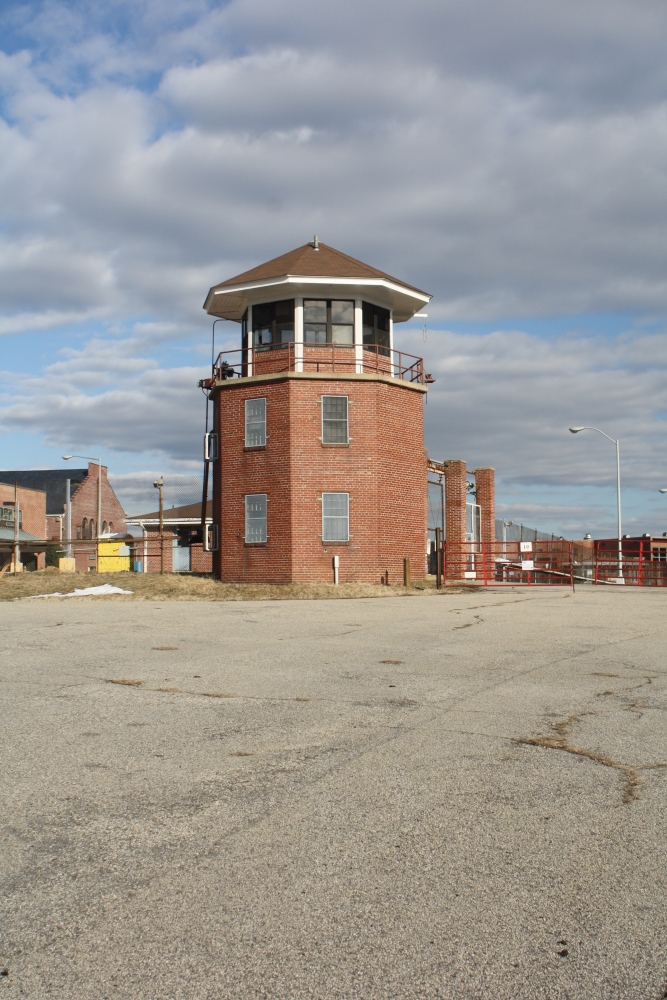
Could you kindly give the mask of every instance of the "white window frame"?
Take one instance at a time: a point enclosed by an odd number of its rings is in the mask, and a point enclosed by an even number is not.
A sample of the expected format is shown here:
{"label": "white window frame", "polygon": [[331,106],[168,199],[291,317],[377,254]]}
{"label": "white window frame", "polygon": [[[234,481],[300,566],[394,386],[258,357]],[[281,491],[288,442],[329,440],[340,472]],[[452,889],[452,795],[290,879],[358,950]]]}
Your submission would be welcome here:
{"label": "white window frame", "polygon": [[[267,524],[268,520],[268,495],[264,493],[262,494],[251,494],[245,495],[245,535],[244,539],[247,544],[263,544],[267,542],[268,536]],[[264,499],[264,516],[259,518],[249,516],[249,502],[261,497]],[[258,537],[249,537],[253,532],[251,522],[255,522],[257,526],[263,524],[263,532],[260,526]]]}
{"label": "white window frame", "polygon": [[[266,397],[252,397],[245,400],[244,410],[245,424],[245,447],[265,447],[267,438],[266,429]],[[249,405],[261,403],[263,403],[263,419],[249,416]],[[252,440],[252,434],[251,430],[252,426],[264,428],[261,434],[261,441],[256,441]]]}
{"label": "white window frame", "polygon": [[[350,440],[349,431],[349,398],[347,395],[335,394],[323,394],[321,398],[321,440],[322,444],[333,445],[348,445]],[[346,430],[346,434],[345,441],[326,441],[325,436],[325,400],[334,399],[338,400],[343,399],[346,401],[346,414],[345,418]],[[326,422],[337,423],[340,421],[327,418]]]}
{"label": "white window frame", "polygon": [[[349,515],[350,493],[344,493],[323,492],[321,499],[322,507],[322,539],[323,543],[344,543],[349,542],[350,535],[349,530]],[[345,501],[346,511],[345,515],[337,514],[332,514],[327,512],[327,503],[328,499],[333,497],[338,498],[345,497]],[[345,530],[342,532],[332,532],[330,521],[345,521]],[[335,533],[345,537],[330,537]]]}

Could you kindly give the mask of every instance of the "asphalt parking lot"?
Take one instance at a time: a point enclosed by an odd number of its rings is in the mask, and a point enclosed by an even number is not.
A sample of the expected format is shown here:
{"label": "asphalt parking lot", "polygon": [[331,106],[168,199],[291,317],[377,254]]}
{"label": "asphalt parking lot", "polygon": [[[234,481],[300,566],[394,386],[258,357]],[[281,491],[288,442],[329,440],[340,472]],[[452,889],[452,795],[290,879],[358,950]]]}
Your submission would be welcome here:
{"label": "asphalt parking lot", "polygon": [[667,996],[667,758],[665,637],[667,592],[584,588],[369,600],[189,603],[78,600],[22,601],[2,606],[0,668],[2,787],[0,998],[187,1000],[266,998],[496,1000],[658,1000]]}

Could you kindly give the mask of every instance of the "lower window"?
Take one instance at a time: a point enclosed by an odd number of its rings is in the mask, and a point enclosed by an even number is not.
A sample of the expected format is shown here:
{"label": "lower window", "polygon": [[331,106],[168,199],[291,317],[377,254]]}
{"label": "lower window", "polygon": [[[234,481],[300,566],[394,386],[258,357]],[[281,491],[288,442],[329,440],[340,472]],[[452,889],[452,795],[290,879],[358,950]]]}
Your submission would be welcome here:
{"label": "lower window", "polygon": [[322,542],[349,542],[349,493],[322,493]]}
{"label": "lower window", "polygon": [[246,543],[265,543],[267,539],[267,494],[245,495],[245,539]]}

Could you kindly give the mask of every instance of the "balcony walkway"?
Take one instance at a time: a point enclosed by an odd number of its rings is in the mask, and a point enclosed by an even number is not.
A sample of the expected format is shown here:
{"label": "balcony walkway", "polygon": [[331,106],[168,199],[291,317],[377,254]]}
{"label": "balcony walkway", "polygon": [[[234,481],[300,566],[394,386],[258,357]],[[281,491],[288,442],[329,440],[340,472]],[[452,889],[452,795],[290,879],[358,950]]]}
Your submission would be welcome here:
{"label": "balcony walkway", "polygon": [[222,380],[285,372],[333,372],[343,374],[380,374],[422,385],[434,382],[433,377],[425,372],[422,358],[378,345],[298,344],[293,343],[220,352],[214,364],[213,379],[202,382],[205,388]]}

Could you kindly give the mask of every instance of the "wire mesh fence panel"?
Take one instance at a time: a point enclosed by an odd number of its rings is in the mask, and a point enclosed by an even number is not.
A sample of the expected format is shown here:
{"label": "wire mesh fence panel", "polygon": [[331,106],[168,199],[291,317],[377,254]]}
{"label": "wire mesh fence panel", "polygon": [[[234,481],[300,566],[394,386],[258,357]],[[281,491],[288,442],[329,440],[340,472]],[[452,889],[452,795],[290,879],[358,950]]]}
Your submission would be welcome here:
{"label": "wire mesh fence panel", "polygon": [[[109,480],[128,518],[136,518],[157,513],[159,509],[159,491],[153,484],[162,478],[164,482],[162,489],[164,511],[202,503],[203,485],[203,474],[181,475],[174,474],[161,476],[154,473],[146,473],[137,475],[110,475]],[[212,497],[212,483],[209,479],[207,500]]]}
{"label": "wire mesh fence panel", "polygon": [[133,537],[128,534],[123,537],[103,537],[99,540],[74,540],[69,547],[63,546],[62,555],[70,552],[77,572],[117,573],[121,572],[138,573],[198,573],[207,574],[212,572],[212,553],[206,549],[201,540],[193,540],[191,535],[184,537],[180,531],[166,529],[160,537],[159,529],[148,531],[144,529]]}

